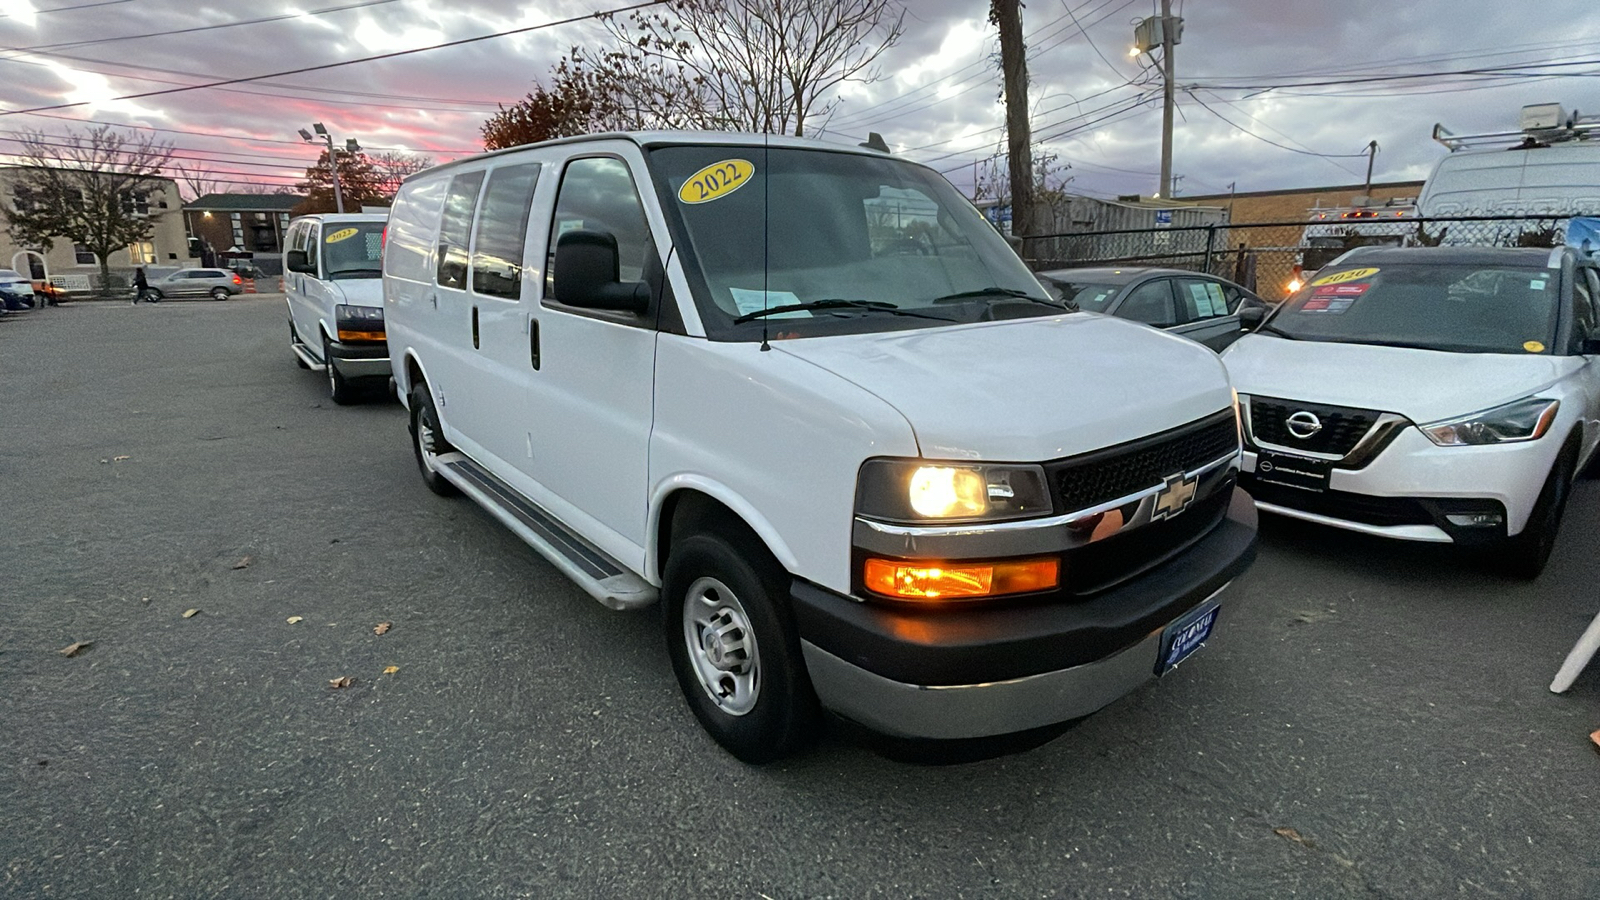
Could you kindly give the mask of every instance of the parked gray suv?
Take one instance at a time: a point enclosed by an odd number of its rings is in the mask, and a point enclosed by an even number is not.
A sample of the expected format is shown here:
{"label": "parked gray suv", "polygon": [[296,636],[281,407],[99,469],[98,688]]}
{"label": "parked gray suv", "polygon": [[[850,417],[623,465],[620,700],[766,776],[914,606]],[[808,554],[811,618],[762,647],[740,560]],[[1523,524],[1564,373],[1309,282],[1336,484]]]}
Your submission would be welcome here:
{"label": "parked gray suv", "polygon": [[217,300],[227,300],[230,296],[244,292],[243,281],[238,274],[224,269],[214,268],[181,269],[161,279],[151,281],[142,299],[154,301],[172,297],[209,296]]}

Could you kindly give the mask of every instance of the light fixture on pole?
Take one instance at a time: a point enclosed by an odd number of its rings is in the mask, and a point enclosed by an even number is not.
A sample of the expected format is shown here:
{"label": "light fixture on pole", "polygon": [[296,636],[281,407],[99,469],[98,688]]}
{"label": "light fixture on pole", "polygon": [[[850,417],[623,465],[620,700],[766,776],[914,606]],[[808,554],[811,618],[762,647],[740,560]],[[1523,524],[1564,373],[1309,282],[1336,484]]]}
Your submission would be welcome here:
{"label": "light fixture on pole", "polygon": [[1156,197],[1173,195],[1172,172],[1172,142],[1175,78],[1174,48],[1181,40],[1183,29],[1183,18],[1171,15],[1171,0],[1161,0],[1161,16],[1143,19],[1135,26],[1134,43],[1130,55],[1136,57],[1142,53],[1148,53],[1158,46],[1162,49],[1163,102],[1162,145],[1160,184]]}
{"label": "light fixture on pole", "polygon": [[[345,212],[337,166],[337,153],[332,136],[321,122],[312,125],[315,136],[302,128],[297,131],[306,143],[317,143],[319,137],[325,142],[328,151],[330,172],[335,197],[337,213]],[[348,138],[345,145],[345,152],[349,154],[360,152],[360,144],[353,138]]]}

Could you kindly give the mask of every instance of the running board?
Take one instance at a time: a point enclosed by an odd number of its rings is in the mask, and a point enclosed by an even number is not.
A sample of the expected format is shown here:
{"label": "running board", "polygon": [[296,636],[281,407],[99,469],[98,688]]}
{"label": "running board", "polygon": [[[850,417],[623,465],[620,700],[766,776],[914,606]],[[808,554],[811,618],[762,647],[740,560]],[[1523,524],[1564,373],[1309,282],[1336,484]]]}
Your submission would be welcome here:
{"label": "running board", "polygon": [[299,341],[291,342],[291,349],[309,369],[319,372],[325,371],[325,365],[311,356],[308,349]]}
{"label": "running board", "polygon": [[560,523],[557,519],[461,453],[451,452],[438,456],[434,464],[442,476],[485,509],[603,605],[616,610],[636,609],[655,603],[660,591]]}

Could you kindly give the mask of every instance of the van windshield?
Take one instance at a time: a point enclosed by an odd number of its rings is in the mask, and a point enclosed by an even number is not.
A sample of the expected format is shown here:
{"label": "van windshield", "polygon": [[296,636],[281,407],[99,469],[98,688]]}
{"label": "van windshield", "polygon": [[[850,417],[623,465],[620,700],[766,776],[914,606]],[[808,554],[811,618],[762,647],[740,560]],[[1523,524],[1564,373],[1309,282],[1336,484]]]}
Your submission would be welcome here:
{"label": "van windshield", "polygon": [[[650,165],[708,336],[723,340],[759,340],[765,323],[772,338],[941,326],[950,323],[1065,313],[984,217],[941,176],[923,167],[896,160],[844,152],[753,146],[662,146],[650,152]],[[768,315],[767,309],[802,306]]]}
{"label": "van windshield", "polygon": [[324,222],[322,237],[322,265],[323,277],[331,280],[381,277],[382,233],[386,223],[379,221],[369,222]]}

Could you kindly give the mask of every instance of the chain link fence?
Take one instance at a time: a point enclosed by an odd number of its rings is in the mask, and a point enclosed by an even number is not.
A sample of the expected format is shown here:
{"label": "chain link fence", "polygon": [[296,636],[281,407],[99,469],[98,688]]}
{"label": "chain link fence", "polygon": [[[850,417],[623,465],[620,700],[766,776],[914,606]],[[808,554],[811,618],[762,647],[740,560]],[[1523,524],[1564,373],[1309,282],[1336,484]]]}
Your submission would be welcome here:
{"label": "chain link fence", "polygon": [[1554,247],[1563,243],[1568,216],[1466,216],[1423,218],[1414,216],[1356,217],[1336,216],[1303,221],[1164,227],[1055,233],[1023,237],[1022,254],[1034,271],[1091,266],[1155,266],[1204,272],[1232,280],[1272,300],[1287,294],[1290,282],[1325,265],[1348,250],[1363,246],[1441,246]]}

